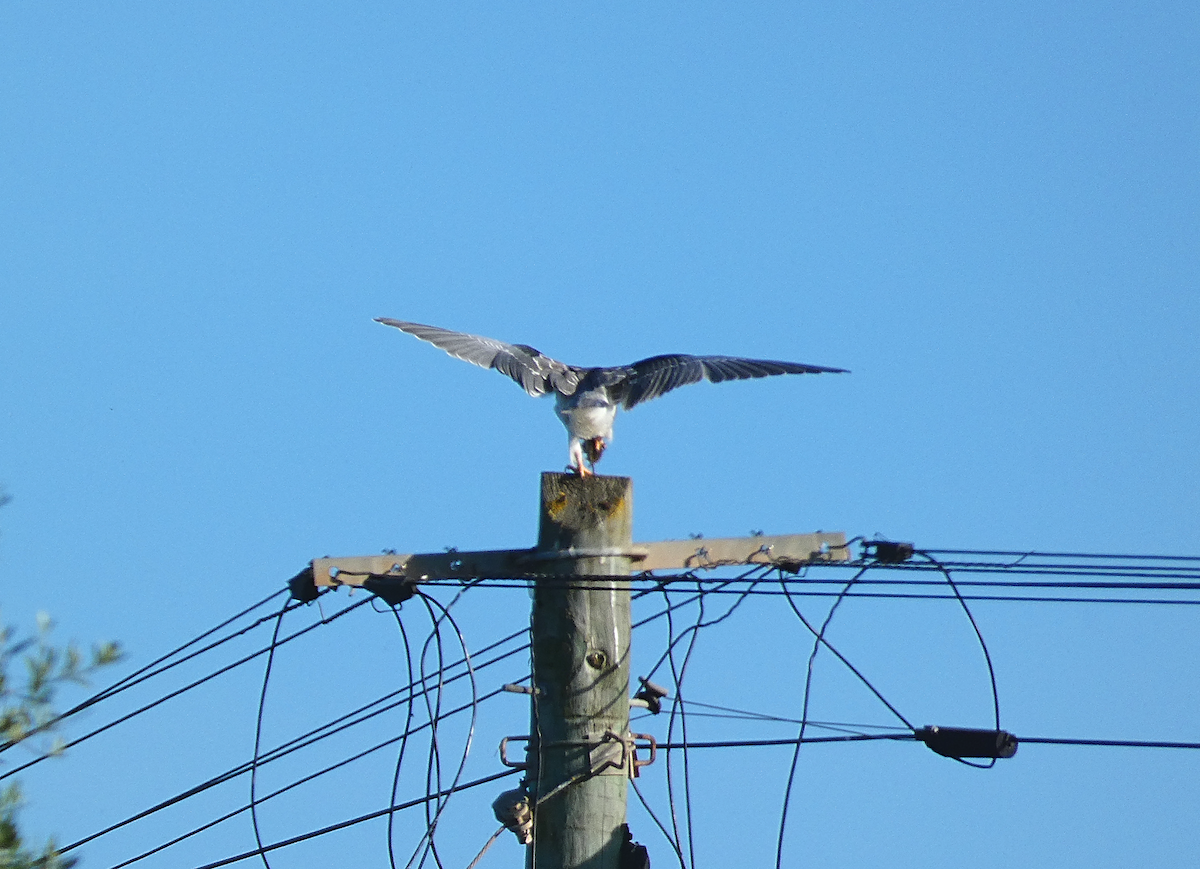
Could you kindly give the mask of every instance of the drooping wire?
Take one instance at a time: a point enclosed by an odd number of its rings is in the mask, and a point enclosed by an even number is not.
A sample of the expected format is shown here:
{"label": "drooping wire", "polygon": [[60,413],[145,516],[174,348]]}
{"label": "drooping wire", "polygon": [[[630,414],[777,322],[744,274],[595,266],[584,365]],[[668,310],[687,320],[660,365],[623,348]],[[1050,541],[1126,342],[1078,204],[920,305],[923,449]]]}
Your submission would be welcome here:
{"label": "drooping wire", "polygon": [[[402,733],[292,782],[258,799],[260,804],[313,780],[396,743],[430,727],[430,722],[425,722]],[[110,869],[121,869],[196,835],[249,810],[250,806],[246,804],[130,859]],[[59,853],[66,853],[102,834],[95,834],[59,850]],[[468,703],[444,713],[442,717],[447,718],[470,709],[472,704]],[[479,704],[504,693],[503,689],[497,689],[478,698]],[[108,832],[133,820],[139,820],[151,812],[144,812],[103,832]],[[395,804],[397,810],[412,806],[405,804]]]}
{"label": "drooping wire", "polygon": [[[456,787],[462,776],[474,738],[478,709],[478,692],[473,664],[464,636],[450,611],[470,588],[474,587],[474,583],[464,586],[445,607],[435,599],[419,591],[418,594],[427,608],[436,607],[441,611],[434,621],[434,626],[437,637],[439,661],[439,677],[443,671],[440,626],[443,621],[447,622],[453,630],[466,665],[471,695],[470,720],[461,758],[451,783],[450,791]],[[449,798],[437,801],[434,815],[427,828],[429,847],[437,866],[441,867],[441,861],[436,849],[436,829]],[[437,788],[441,791],[441,762],[439,745]],[[440,713],[442,692],[439,687],[437,706]],[[430,804],[426,803],[427,815]],[[431,619],[434,614],[430,608]],[[430,732],[436,734],[436,729]]]}
{"label": "drooping wire", "polygon": [[[349,727],[403,703],[412,703],[417,685],[416,680],[410,680],[410,684],[407,688],[392,692],[381,699],[365,705],[357,710],[340,717],[268,752],[261,753],[257,763],[258,767],[312,744],[316,741],[343,731]],[[251,764],[245,764],[228,771],[132,817],[77,842],[67,848],[73,848],[124,825],[140,819],[153,812],[200,792],[205,789],[227,780],[232,777],[249,771]],[[699,599],[699,593],[692,593],[687,600],[671,600],[667,609],[661,610],[638,621],[636,626],[642,626],[664,616],[668,610],[675,610]],[[465,664],[465,658],[438,669],[444,686],[455,680],[467,677],[471,675],[467,670],[456,675],[449,675],[455,667]],[[389,739],[377,746],[355,755],[348,759],[302,779],[301,783],[363,756],[371,752],[395,743],[398,739]],[[481,650],[480,654],[498,648],[505,644],[528,634],[527,626],[498,640]],[[356,720],[349,720],[355,715],[381,703],[381,701],[403,693],[407,690],[409,694],[407,698],[364,715]],[[504,652],[489,660],[475,666],[476,669],[504,660],[528,648],[528,643],[523,643],[517,648]],[[744,598],[739,592],[739,596],[730,609],[703,625],[716,624],[728,617],[736,606],[740,605]],[[299,783],[294,783],[270,794],[258,798],[259,804]],[[675,639],[676,644],[687,636],[691,636],[695,626],[689,626],[687,630]],[[350,610],[348,609],[322,620],[319,624],[327,623]],[[443,718],[471,707],[469,705],[444,713]],[[428,675],[422,684],[422,691],[432,690],[428,685]],[[760,568],[755,568],[739,577],[741,581]],[[704,593],[712,593],[718,589],[706,588]],[[374,597],[368,601],[360,601],[355,607],[367,602],[374,602]],[[285,638],[275,645],[286,642],[291,638]],[[650,592],[646,591],[636,595],[640,597]],[[736,580],[725,580],[726,584]]]}
{"label": "drooping wire", "polygon": [[784,595],[797,617],[809,632],[816,638],[816,642],[823,646],[832,653],[875,695],[878,700],[910,730],[915,729],[905,716],[896,709],[869,680],[808,621],[795,605],[791,595]]}
{"label": "drooping wire", "polygon": [[631,779],[630,783],[636,795],[649,816],[661,832],[665,839],[672,848],[681,866],[685,866],[685,859],[679,844],[653,810],[638,786],[636,779]]}
{"label": "drooping wire", "polygon": [[[705,588],[700,584],[705,581],[694,574],[687,574],[671,579],[685,579],[695,581],[699,590],[685,600],[669,603],[668,594],[674,593],[665,580],[659,583],[655,589],[643,592],[634,598],[656,591],[662,594],[668,605],[667,609],[635,623],[634,628],[667,614],[672,610],[677,609],[699,600],[704,596],[724,592],[737,595],[737,599],[722,615],[712,620],[687,629],[678,636],[670,636],[667,649],[649,671],[645,678],[649,679],[667,659],[674,646],[697,630],[719,624],[731,616],[751,594],[756,592],[757,577],[767,568],[759,566],[746,571],[734,578],[722,580],[713,588]],[[727,590],[729,585],[749,581],[749,586],[741,590]]]}
{"label": "drooping wire", "polygon": [[[433,701],[427,691],[423,696],[428,720],[430,724],[430,735],[425,777],[426,794],[441,794],[441,764],[439,732],[440,709],[444,684],[442,677],[444,670],[444,653],[440,626],[429,599],[422,595],[420,599],[424,605],[431,623],[430,634],[426,639],[419,657],[420,673],[423,681],[428,678],[427,659],[431,644],[435,644],[437,655],[437,675]],[[420,869],[432,851],[436,865],[442,867],[434,846],[434,821],[435,813],[430,801],[423,804],[425,816],[425,830],[405,868],[410,869],[415,865]],[[441,797],[433,801],[440,805]]]}
{"label": "drooping wire", "polygon": [[[427,792],[442,793],[442,773],[441,750],[437,724],[440,719],[443,685],[440,676],[444,671],[444,654],[441,633],[441,624],[444,620],[452,627],[464,656],[471,689],[471,717],[463,752],[452,782],[451,791],[460,779],[465,767],[474,735],[478,703],[477,687],[474,670],[465,640],[449,609],[422,592],[417,593],[427,609],[433,627],[421,654],[421,670],[424,677],[426,657],[431,641],[436,644],[439,680],[435,700],[432,705],[427,692],[425,699],[431,722],[430,750],[426,776]],[[448,800],[440,798],[432,803],[425,803],[426,831],[408,864],[409,868],[420,857],[417,867],[422,867],[428,856],[432,855],[436,866],[443,867],[436,845],[436,829]],[[441,611],[439,616],[434,613],[435,605]],[[457,596],[450,606],[457,602]]]}
{"label": "drooping wire", "polygon": [[[390,803],[394,806],[396,802],[403,759],[408,742],[407,733],[411,729],[414,712],[414,692],[409,690],[404,732],[397,753],[392,785]],[[407,633],[400,616],[399,605],[395,604],[391,608],[403,641],[407,673],[410,686],[415,683],[412,652]],[[394,844],[394,832],[395,810],[388,813],[387,834],[387,846],[390,869],[397,869]]]}
{"label": "drooping wire", "polygon": [[[693,628],[688,628],[687,630],[681,633],[677,640],[681,642],[685,635],[692,635]],[[718,593],[722,593],[726,591],[723,589],[719,589],[712,588],[705,590],[705,594]],[[746,590],[750,593],[761,593],[764,591],[760,589],[755,589],[751,590]],[[740,596],[736,602],[735,602],[734,606],[740,605],[741,601],[744,600],[744,597],[745,596]],[[1108,744],[1110,743],[1100,742],[1095,743],[1091,742],[1081,742],[1077,744]],[[695,747],[697,743],[693,743],[689,741],[685,738],[685,744],[689,744]],[[734,590],[734,591],[728,593],[735,593],[741,595],[745,595],[745,592],[742,592]],[[991,668],[991,663],[985,647],[985,654],[988,658],[989,666],[989,671]],[[959,596],[961,600],[962,596],[958,594],[958,589],[954,587],[955,594]],[[807,714],[802,716],[802,721],[807,721]],[[798,596],[802,593],[797,591],[792,593]],[[997,707],[997,730],[998,728],[998,709]],[[446,713],[447,714],[440,717],[444,718],[446,717],[451,713]],[[949,568],[943,565],[943,569],[948,570]],[[810,726],[814,724],[813,722],[807,722]],[[805,741],[818,741],[814,740],[808,739]],[[412,702],[412,698],[410,695],[409,701]],[[993,689],[994,687],[994,675],[993,677]],[[1132,744],[1143,744],[1141,743],[1129,743]],[[696,597],[692,597],[693,600],[697,599]],[[446,681],[447,683],[451,680],[447,679]],[[974,624],[974,619],[972,619],[972,623]],[[978,634],[978,629],[976,626],[976,630]],[[523,633],[526,631],[522,631],[518,633]],[[995,690],[994,692],[994,700],[995,698]],[[664,598],[666,596],[664,591]],[[272,615],[271,618],[275,618]],[[1051,741],[1050,739],[1045,741]],[[953,579],[952,582],[952,587],[953,585]],[[982,640],[982,636],[980,639]],[[896,710],[892,710],[893,712]],[[341,613],[337,614],[340,615]],[[998,708],[998,701],[997,706]],[[694,634],[693,637],[694,640]],[[394,804],[394,798],[393,801]]]}
{"label": "drooping wire", "polygon": [[[470,717],[467,734],[464,742],[462,754],[450,787],[453,792],[461,781],[473,742],[477,723],[479,700],[476,676],[471,657],[465,638],[455,619],[450,613],[450,609],[461,596],[461,592],[450,604],[444,607],[431,597],[430,601],[442,611],[440,618],[445,620],[452,628],[463,655],[467,670],[471,696]],[[439,807],[435,822],[439,819],[448,798]]]}
{"label": "drooping wire", "polygon": [[[914,554],[921,556],[933,564],[941,571],[967,617],[976,635],[985,659],[989,675],[994,709],[994,730],[1000,731],[1000,706],[995,671],[987,645],[975,619],[967,603],[963,598],[949,570],[934,557],[926,552],[917,549]],[[984,769],[994,768],[997,758],[989,758],[986,762],[981,763],[962,758],[953,758],[966,765]]]}
{"label": "drooping wire", "polygon": [[[682,678],[674,657],[674,647],[682,636],[691,636],[687,651],[689,657],[704,614],[704,596],[701,592],[697,596],[698,614],[696,627],[683,633],[678,639],[675,634],[674,623],[669,606],[667,610],[668,642],[666,654],[675,688],[675,699],[668,722],[668,741],[673,737],[676,714],[679,709],[681,721],[685,722]],[[694,869],[694,842],[690,821],[690,796],[687,785],[687,754],[684,750],[685,770],[684,803],[686,813],[685,826],[687,833],[687,863],[682,862],[683,844],[676,805],[674,780],[670,754],[666,758],[666,785],[673,835],[681,856],[681,869]],[[684,723],[684,743],[688,740]],[[664,592],[664,599],[669,603]]]}
{"label": "drooping wire", "polygon": [[[409,684],[293,739],[262,755],[257,763],[260,767],[336,734],[405,703],[409,703],[429,690],[423,681],[412,680]],[[249,772],[251,763],[247,761],[155,805],[59,849],[62,854],[197,794]],[[403,738],[425,728],[425,724],[384,742],[300,780],[260,799],[260,803],[290,789],[298,784],[332,771],[349,762],[393,744]],[[503,661],[528,649],[528,642],[474,666],[475,671]],[[482,648],[476,655],[492,651],[515,639],[528,635],[528,628],[523,628]],[[370,712],[355,720],[348,719],[406,691],[409,697]],[[465,669],[460,674],[444,677],[444,685],[473,675]],[[446,712],[442,717],[447,717],[471,709],[471,703]],[[500,688],[479,698],[479,702],[504,693]],[[466,663],[465,657],[450,664],[442,673]],[[229,817],[248,810],[247,806],[232,813]],[[188,836],[207,828],[203,827]]]}
{"label": "drooping wire", "polygon": [[[700,630],[717,625],[729,618],[748,597],[744,592],[720,615],[706,621],[704,598],[709,591],[698,577],[692,576],[698,590],[686,600],[671,603],[665,582],[659,585],[667,606],[657,615],[665,615],[668,623],[668,637],[667,648],[645,678],[649,679],[664,662],[669,662],[676,695],[668,722],[668,735],[672,734],[677,714],[684,737],[684,745],[688,742],[685,704],[682,695],[682,682]],[[683,854],[684,850],[675,803],[673,771],[669,754],[666,763],[667,792],[674,840],[669,840],[681,861],[681,869],[688,869],[688,862],[694,867],[694,849],[690,781],[690,757],[683,750],[685,827],[688,833],[688,841],[686,862]],[[695,623],[676,635],[672,615],[673,610],[694,603],[698,603],[698,615]],[[758,577],[769,568],[762,566],[753,566],[734,579],[722,584],[751,580],[746,591],[753,589]],[[689,642],[681,666],[675,665],[675,647],[686,638]]]}
{"label": "drooping wire", "polygon": [[[862,567],[845,585],[831,606],[816,635],[807,663],[799,730],[787,778],[782,802],[776,853],[776,869],[782,869],[782,855],[788,809],[800,752],[808,722],[808,713],[815,660],[826,632],[838,607],[857,580],[867,571],[868,567]],[[789,594],[787,599],[794,612],[799,616],[799,610]],[[786,590],[787,586],[780,574],[781,583]]]}
{"label": "drooping wire", "polygon": [[[400,705],[413,702],[420,683],[420,694],[430,690],[427,675],[424,681],[411,680],[409,685],[362,706],[266,752],[261,752],[256,763],[259,767],[334,735]],[[113,831],[249,771],[252,763],[246,762],[101,830],[74,842],[61,851],[66,852]],[[413,732],[418,732],[428,724],[415,728],[407,728],[402,736],[389,739],[330,766],[304,777],[269,794],[259,796],[257,800],[259,804],[304,783],[394,743]],[[451,676],[453,669],[467,663],[464,657],[439,670],[443,685],[473,675],[467,670]],[[479,651],[477,655],[497,649],[512,641],[528,635],[529,628],[525,627],[493,642]],[[529,648],[527,642],[479,664],[471,665],[476,669],[498,663]],[[643,626],[666,615],[665,609],[639,620],[635,626]],[[699,598],[693,593],[689,599],[672,601],[668,607],[672,610],[678,609]],[[366,711],[388,699],[405,693],[409,695],[396,702],[370,712]],[[446,712],[440,717],[445,718],[471,708],[471,703]],[[347,609],[319,621],[314,627],[331,621],[346,613]],[[249,809],[245,806],[228,814],[226,819]],[[714,624],[729,616],[727,612],[706,624]],[[478,699],[485,700],[502,692],[496,691]],[[291,637],[286,637],[275,644],[277,648]],[[352,605],[356,607],[375,600],[371,599]],[[198,831],[180,837],[179,841]],[[639,593],[640,597],[650,592]],[[200,828],[205,829],[215,823]]]}
{"label": "drooping wire", "polygon": [[[405,703],[410,703],[427,689],[417,690],[418,681],[409,685],[306,733],[264,754],[259,760],[259,767],[307,747]],[[251,762],[247,761],[134,815],[59,849],[60,853],[65,853],[91,841],[234,778],[249,772]],[[261,803],[294,787],[390,745],[425,728],[426,724],[384,741],[347,759],[308,776],[286,787],[260,798]],[[334,727],[339,723],[405,690],[410,692],[407,698],[371,712],[359,719]],[[475,666],[478,670],[500,662],[525,650],[528,646],[521,646]],[[446,718],[470,709],[471,703],[445,712],[442,717]],[[491,650],[525,631],[521,631],[485,648]],[[481,702],[503,693],[501,688],[479,698]],[[468,676],[465,672],[445,679],[446,684]],[[248,805],[232,814],[248,810]]]}
{"label": "drooping wire", "polygon": [[257,713],[253,754],[250,769],[250,816],[256,842],[260,850],[260,855],[265,869],[270,869],[270,865],[263,847],[257,812],[257,796],[256,792],[257,774],[261,743],[263,718],[267,693],[276,646],[283,619],[288,609],[286,604],[278,613],[267,658]]}

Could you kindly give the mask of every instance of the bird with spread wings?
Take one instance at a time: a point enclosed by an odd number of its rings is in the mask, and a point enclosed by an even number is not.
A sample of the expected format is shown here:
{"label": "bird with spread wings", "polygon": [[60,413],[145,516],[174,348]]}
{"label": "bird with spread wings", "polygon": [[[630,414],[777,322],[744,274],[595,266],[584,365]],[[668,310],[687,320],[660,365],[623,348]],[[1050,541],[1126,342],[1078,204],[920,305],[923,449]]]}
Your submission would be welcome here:
{"label": "bird with spread wings", "polygon": [[613,425],[618,405],[627,410],[681,386],[709,379],[713,383],[786,374],[847,373],[844,369],[787,362],[725,356],[661,355],[618,367],[579,367],[559,362],[526,345],[514,345],[493,339],[427,325],[378,317],[375,321],[398,329],[433,345],[462,360],[506,374],[534,398],[554,393],[556,412],[569,433],[569,469],[583,477],[594,472],[594,467],[613,436]]}

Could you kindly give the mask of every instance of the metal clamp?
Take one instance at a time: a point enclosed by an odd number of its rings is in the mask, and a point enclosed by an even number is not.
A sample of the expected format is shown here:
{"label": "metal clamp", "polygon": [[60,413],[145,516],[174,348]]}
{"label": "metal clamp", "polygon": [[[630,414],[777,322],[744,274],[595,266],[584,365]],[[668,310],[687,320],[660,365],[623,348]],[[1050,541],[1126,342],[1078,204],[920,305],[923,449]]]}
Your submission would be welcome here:
{"label": "metal clamp", "polygon": [[[657,743],[654,737],[648,734],[630,732],[629,737],[631,748],[631,755],[632,761],[630,773],[632,778],[639,777],[641,767],[650,766],[655,761],[657,752]],[[643,747],[649,750],[649,757],[645,760],[640,760],[638,756],[638,750]],[[638,740],[644,740],[646,744],[642,746],[638,746]]]}
{"label": "metal clamp", "polygon": [[528,761],[522,761],[518,762],[510,761],[507,756],[507,749],[509,741],[521,741],[526,743],[526,752],[528,753],[528,744],[530,741],[530,736],[509,736],[504,738],[500,741],[499,750],[499,755],[502,764],[508,767],[516,769],[526,770],[530,767]]}
{"label": "metal clamp", "polygon": [[[609,729],[597,738],[573,741],[548,742],[543,744],[543,748],[587,747],[588,751],[589,770],[587,776],[612,775],[625,775],[631,778],[639,777],[640,769],[655,762],[657,754],[657,742],[651,734],[629,732],[624,737]],[[499,757],[503,766],[527,771],[530,767],[528,760],[522,761],[511,760],[508,756],[509,742],[524,742],[527,754],[531,740],[530,736],[519,735],[503,737],[499,745]],[[639,757],[639,751],[648,751],[648,757],[644,760]]]}

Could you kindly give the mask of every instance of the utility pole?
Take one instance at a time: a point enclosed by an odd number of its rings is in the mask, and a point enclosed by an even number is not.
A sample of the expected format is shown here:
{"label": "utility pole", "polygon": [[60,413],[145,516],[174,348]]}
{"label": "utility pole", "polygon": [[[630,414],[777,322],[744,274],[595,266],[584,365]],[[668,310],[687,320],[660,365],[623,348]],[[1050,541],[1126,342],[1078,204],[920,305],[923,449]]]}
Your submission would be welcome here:
{"label": "utility pole", "polygon": [[[528,549],[318,558],[290,584],[297,600],[315,600],[318,587],[359,586],[395,605],[411,597],[419,582],[534,577],[531,623],[531,728],[527,760],[510,762],[501,743],[501,762],[525,768],[527,801],[533,812],[532,844],[526,851],[526,869],[616,869],[628,834],[625,826],[628,780],[651,759],[655,746],[651,736],[629,734],[630,672],[630,571],[693,570],[732,565],[765,565],[795,572],[812,563],[850,560],[844,532],[632,543],[632,483],[630,478],[542,473],[537,547]],[[635,739],[650,750],[650,757],[637,757]]]}
{"label": "utility pole", "polygon": [[531,622],[533,684],[529,766],[530,799],[535,801],[533,844],[526,854],[526,869],[616,869],[622,843],[633,751],[629,736],[630,583],[617,577],[630,573],[632,538],[632,484],[629,478],[542,473],[537,558],[546,562],[535,582]]}

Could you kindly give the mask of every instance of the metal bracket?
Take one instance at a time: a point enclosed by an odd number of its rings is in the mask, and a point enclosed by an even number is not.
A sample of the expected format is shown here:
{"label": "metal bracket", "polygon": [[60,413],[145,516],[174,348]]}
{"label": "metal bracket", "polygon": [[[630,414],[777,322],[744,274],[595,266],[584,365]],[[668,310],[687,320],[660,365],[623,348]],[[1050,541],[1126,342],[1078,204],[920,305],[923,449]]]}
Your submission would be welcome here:
{"label": "metal bracket", "polygon": [[618,775],[631,776],[632,742],[623,738],[613,731],[609,730],[605,732],[597,743],[589,744],[589,757],[592,775]]}
{"label": "metal bracket", "polygon": [[[590,775],[624,775],[635,779],[640,773],[640,769],[653,763],[657,754],[657,742],[652,735],[632,732],[623,737],[609,729],[597,739],[551,742],[543,744],[545,748],[587,747]],[[525,752],[529,751],[530,737],[523,735],[503,737],[499,745],[500,762],[505,766],[514,769],[529,770],[529,760],[521,761],[511,760],[508,755],[509,742],[522,742],[526,744]],[[639,756],[639,751],[648,751],[649,755],[644,761]]]}
{"label": "metal bracket", "polygon": [[502,738],[499,747],[499,752],[501,763],[508,767],[516,769],[526,770],[530,767],[528,761],[509,761],[507,754],[507,749],[510,741],[520,741],[526,743],[526,752],[528,752],[529,736],[510,736]]}
{"label": "metal bracket", "polygon": [[[629,739],[632,747],[631,752],[632,759],[631,772],[631,777],[635,778],[639,776],[641,768],[653,764],[656,758],[657,750],[657,743],[654,737],[648,734],[630,732]],[[644,761],[639,759],[638,750],[643,747],[648,749],[649,757]],[[645,747],[637,744],[637,740],[645,740]]]}

